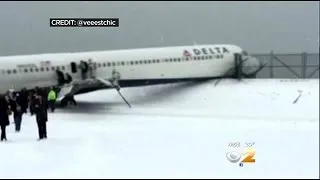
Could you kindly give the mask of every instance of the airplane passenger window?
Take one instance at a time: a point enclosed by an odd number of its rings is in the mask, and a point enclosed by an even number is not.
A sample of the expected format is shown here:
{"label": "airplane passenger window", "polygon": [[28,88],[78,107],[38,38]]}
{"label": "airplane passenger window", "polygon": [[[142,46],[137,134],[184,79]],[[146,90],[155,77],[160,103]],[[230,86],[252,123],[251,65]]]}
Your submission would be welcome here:
{"label": "airplane passenger window", "polygon": [[201,58],[203,61],[205,59],[203,55]]}
{"label": "airplane passenger window", "polygon": [[151,62],[151,60],[148,60],[149,65]]}
{"label": "airplane passenger window", "polygon": [[135,64],[138,64],[139,62],[140,61],[135,61]]}
{"label": "airplane passenger window", "polygon": [[48,66],[46,69],[46,71],[49,71],[50,70]]}
{"label": "airplane passenger window", "polygon": [[58,67],[57,65],[56,70],[60,70],[59,65]]}
{"label": "airplane passenger window", "polygon": [[125,62],[123,61],[120,63],[124,66],[125,66]]}
{"label": "airplane passenger window", "polygon": [[51,67],[52,71],[56,70],[55,69],[55,67]]}
{"label": "airplane passenger window", "polygon": [[116,66],[116,63],[114,62],[112,62],[112,66]]}
{"label": "airplane passenger window", "polygon": [[28,71],[28,69],[24,69],[24,72],[27,73]]}
{"label": "airplane passenger window", "polygon": [[147,60],[144,60],[144,64],[147,64]]}
{"label": "airplane passenger window", "polygon": [[160,60],[156,60],[157,63],[160,63]]}
{"label": "airplane passenger window", "polygon": [[168,62],[170,60],[166,59],[165,58],[165,62]]}
{"label": "airplane passenger window", "polygon": [[135,62],[131,61],[130,64],[133,65],[134,63]]}
{"label": "airplane passenger window", "polygon": [[38,72],[39,70],[40,69],[36,68],[35,71]]}
{"label": "airplane passenger window", "polygon": [[61,66],[61,69],[64,70],[65,70],[65,66]]}
{"label": "airplane passenger window", "polygon": [[43,73],[44,69],[43,66],[42,68],[41,66],[40,71],[42,71]]}
{"label": "airplane passenger window", "polygon": [[117,62],[117,65],[120,66],[121,64],[121,62]]}
{"label": "airplane passenger window", "polygon": [[11,71],[9,70],[7,70],[7,74],[11,74]]}
{"label": "airplane passenger window", "polygon": [[190,59],[188,58],[184,59],[187,61]]}
{"label": "airplane passenger window", "polygon": [[138,61],[141,63],[139,64],[143,64],[143,61],[142,60]]}
{"label": "airplane passenger window", "polygon": [[108,61],[107,66],[110,67],[111,65],[110,61],[109,63]]}
{"label": "airplane passenger window", "polygon": [[177,61],[180,62],[182,60],[179,58],[177,58]]}
{"label": "airplane passenger window", "polygon": [[104,66],[102,67],[106,67],[106,63],[101,64]]}
{"label": "airplane passenger window", "polygon": [[17,73],[16,69],[13,69],[13,73],[16,74]]}
{"label": "airplane passenger window", "polygon": [[34,69],[30,68],[30,72],[33,72],[33,70]]}

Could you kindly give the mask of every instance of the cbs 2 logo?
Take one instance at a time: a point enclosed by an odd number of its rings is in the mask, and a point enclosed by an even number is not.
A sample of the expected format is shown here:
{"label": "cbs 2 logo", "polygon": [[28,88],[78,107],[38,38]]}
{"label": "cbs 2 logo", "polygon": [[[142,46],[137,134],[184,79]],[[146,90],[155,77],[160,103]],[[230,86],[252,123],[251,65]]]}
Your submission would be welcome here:
{"label": "cbs 2 logo", "polygon": [[256,152],[254,151],[256,150],[252,150],[248,151],[248,150],[243,153],[241,153],[234,151],[228,152],[226,155],[227,159],[232,163],[236,163],[239,162],[242,157],[245,156],[245,158],[240,162],[245,163],[255,163],[255,159],[254,157]]}

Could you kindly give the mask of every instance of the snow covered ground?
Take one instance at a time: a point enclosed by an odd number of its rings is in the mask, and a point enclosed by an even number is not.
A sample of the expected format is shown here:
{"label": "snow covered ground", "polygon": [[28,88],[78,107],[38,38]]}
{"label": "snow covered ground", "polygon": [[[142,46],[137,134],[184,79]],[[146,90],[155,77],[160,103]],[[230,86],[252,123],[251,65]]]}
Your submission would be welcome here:
{"label": "snow covered ground", "polygon": [[[24,116],[22,130],[19,134],[14,133],[14,123],[8,127],[8,142],[0,143],[0,178],[319,178],[319,80],[263,80],[246,80],[241,83],[231,80],[222,81],[218,86],[214,86],[214,81],[199,83],[187,83],[123,89],[122,93],[133,106],[129,109],[115,90],[104,90],[77,96],[78,107],[57,110],[54,114],[49,113],[48,132],[48,139],[41,142],[37,141],[37,131],[35,118],[28,115]],[[254,142],[256,164],[246,164],[242,167],[227,161],[226,152],[233,150],[244,150],[245,142]],[[241,148],[235,149],[228,147],[229,142],[241,142]],[[294,105],[293,101],[299,96],[299,91],[302,91],[300,99]]]}

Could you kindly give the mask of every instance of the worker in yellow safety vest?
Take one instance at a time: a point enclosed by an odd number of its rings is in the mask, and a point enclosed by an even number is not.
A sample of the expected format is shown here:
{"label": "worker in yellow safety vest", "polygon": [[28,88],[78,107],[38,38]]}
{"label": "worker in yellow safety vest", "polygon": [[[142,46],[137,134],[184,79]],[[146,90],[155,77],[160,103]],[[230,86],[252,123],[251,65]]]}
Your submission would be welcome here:
{"label": "worker in yellow safety vest", "polygon": [[55,104],[57,97],[55,90],[52,88],[51,88],[48,94],[48,103],[49,107],[51,110],[51,112],[54,112],[55,108]]}

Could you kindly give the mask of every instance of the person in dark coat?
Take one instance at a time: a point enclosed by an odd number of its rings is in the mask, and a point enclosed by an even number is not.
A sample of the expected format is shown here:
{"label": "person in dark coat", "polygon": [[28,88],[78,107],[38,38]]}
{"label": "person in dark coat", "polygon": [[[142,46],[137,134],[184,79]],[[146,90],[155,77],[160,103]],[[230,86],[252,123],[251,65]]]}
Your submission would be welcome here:
{"label": "person in dark coat", "polygon": [[46,126],[47,118],[47,108],[45,102],[44,97],[37,93],[36,92],[35,107],[36,121],[37,121],[39,136],[39,140],[42,140],[43,138],[47,138],[47,130]]}
{"label": "person in dark coat", "polygon": [[31,93],[30,91],[29,98],[29,108],[31,116],[35,114],[35,109],[36,95],[34,91],[32,91]]}
{"label": "person in dark coat", "polygon": [[9,113],[8,115],[9,110],[8,103],[4,95],[0,94],[0,119],[1,135],[1,141],[6,140],[7,142],[6,131],[6,126],[8,126],[10,124],[9,119]]}
{"label": "person in dark coat", "polygon": [[15,93],[11,99],[9,101],[10,109],[13,114],[14,119],[15,127],[16,132],[20,132],[22,119],[23,112],[22,107],[23,102],[19,94],[20,93]]}
{"label": "person in dark coat", "polygon": [[29,99],[28,101],[28,93],[26,89],[27,88],[23,88],[20,93],[21,107],[23,113],[27,113],[28,103]]}

